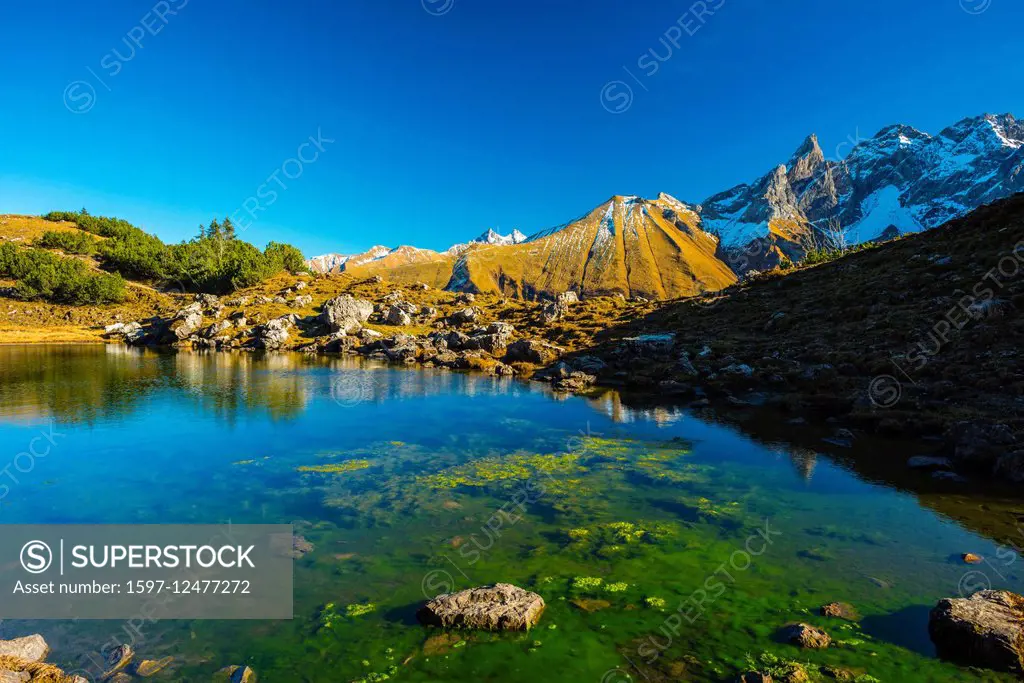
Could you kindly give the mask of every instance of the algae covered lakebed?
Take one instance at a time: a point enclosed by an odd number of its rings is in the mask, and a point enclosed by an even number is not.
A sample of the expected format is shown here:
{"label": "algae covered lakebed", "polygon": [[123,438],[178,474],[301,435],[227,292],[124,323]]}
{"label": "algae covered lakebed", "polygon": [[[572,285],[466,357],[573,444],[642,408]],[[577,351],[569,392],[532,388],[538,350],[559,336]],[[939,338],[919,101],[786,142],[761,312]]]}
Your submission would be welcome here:
{"label": "algae covered lakebed", "polygon": [[[41,430],[50,430],[53,445],[0,501],[4,523],[292,523],[297,531],[293,621],[164,621],[144,630],[135,647],[148,658],[174,657],[173,664],[152,680],[207,681],[221,667],[247,663],[263,681],[726,681],[751,668],[775,671],[781,680],[795,663],[814,680],[945,681],[1014,680],[1008,676],[938,661],[927,635],[928,612],[938,599],[989,587],[1022,590],[1017,557],[972,518],[1002,516],[1005,529],[1016,523],[1012,506],[964,493],[935,506],[933,494],[857,472],[849,463],[801,445],[755,438],[724,425],[671,408],[634,409],[616,393],[593,399],[559,397],[543,385],[445,371],[386,367],[347,359],[128,351],[122,347],[0,347],[0,442],[11,457]],[[548,604],[539,625],[528,633],[446,632],[418,625],[415,610],[437,593],[505,581],[539,593]],[[55,649],[52,659],[73,668],[121,626],[115,622],[5,622],[3,637],[40,632]],[[782,641],[778,631],[791,622],[813,623],[832,636],[831,648],[805,651]],[[830,602],[850,603],[857,612],[853,620],[823,617],[818,608]],[[904,460],[901,445],[872,445]],[[967,551],[985,558],[978,566],[962,562]]]}

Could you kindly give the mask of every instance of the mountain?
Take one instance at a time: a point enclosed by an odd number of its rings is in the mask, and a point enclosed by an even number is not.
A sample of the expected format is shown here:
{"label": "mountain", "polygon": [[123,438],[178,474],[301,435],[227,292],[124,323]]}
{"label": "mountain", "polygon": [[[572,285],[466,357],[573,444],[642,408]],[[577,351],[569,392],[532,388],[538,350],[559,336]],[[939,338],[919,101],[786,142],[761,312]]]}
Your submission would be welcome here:
{"label": "mountain", "polygon": [[502,235],[491,229],[489,229],[471,242],[476,243],[494,245],[503,245],[518,244],[527,240],[527,236],[518,230],[514,230],[508,235]]}
{"label": "mountain", "polygon": [[691,205],[664,194],[653,200],[617,195],[575,221],[527,237],[517,230],[506,236],[490,229],[475,239],[440,252],[403,247],[379,247],[357,256],[330,254],[309,260],[311,268],[320,272],[354,272],[380,275],[400,282],[418,281],[453,290],[494,291],[530,298],[573,290],[583,294],[609,293],[658,298],[686,296],[726,286],[748,271],[772,268],[785,259],[797,261],[813,248],[832,248],[933,228],[972,209],[1024,190],[1024,123],[1010,114],[986,115],[963,119],[933,136],[906,125],[886,126],[871,138],[859,141],[843,160],[826,158],[815,135],[807,136],[790,157],[750,183],[741,184]]}
{"label": "mountain", "polygon": [[475,249],[461,254],[455,264],[447,289],[479,292],[498,291],[530,299],[571,290],[587,294],[620,294],[650,298],[664,298],[690,295],[727,286],[736,280],[736,276],[715,256],[719,240],[700,229],[698,216],[692,209],[669,195],[663,194],[653,201],[633,196],[615,196],[575,221],[551,230],[533,235],[526,241],[516,245],[501,245]]}
{"label": "mountain", "polygon": [[731,262],[752,260],[766,266],[778,262],[764,249],[750,248],[769,244],[778,248],[776,252],[798,257],[808,245],[852,244],[933,228],[979,206],[1024,190],[1024,124],[1010,115],[986,115],[964,119],[933,136],[905,125],[887,126],[871,138],[858,143],[843,160],[826,160],[814,135],[807,138],[786,164],[780,165],[751,185],[741,185],[707,199],[699,207],[703,227],[720,237],[726,259]]}

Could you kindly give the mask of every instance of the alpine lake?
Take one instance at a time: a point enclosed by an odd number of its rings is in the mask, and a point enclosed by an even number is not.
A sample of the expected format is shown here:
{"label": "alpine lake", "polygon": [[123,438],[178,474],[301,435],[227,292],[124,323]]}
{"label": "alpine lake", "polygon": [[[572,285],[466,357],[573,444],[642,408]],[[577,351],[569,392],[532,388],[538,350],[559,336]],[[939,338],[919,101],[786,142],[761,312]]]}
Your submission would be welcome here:
{"label": "alpine lake", "polygon": [[[130,638],[119,621],[4,621],[3,638],[41,632],[54,650],[49,659],[71,670],[86,667],[86,655],[117,636],[147,659],[174,658],[153,681],[206,681],[227,665],[249,665],[263,682],[408,681],[730,681],[751,668],[781,672],[798,662],[813,680],[826,680],[825,666],[859,681],[1011,681],[1011,676],[938,660],[928,636],[928,613],[938,600],[992,587],[1024,592],[1024,564],[1013,549],[1024,507],[1011,493],[991,485],[942,481],[906,467],[907,457],[929,451],[928,444],[885,441],[860,433],[851,445],[826,439],[834,432],[789,426],[790,416],[751,414],[739,420],[607,390],[589,398],[555,394],[548,385],[437,369],[389,366],[347,357],[148,351],[94,346],[0,346],[0,465],[6,465],[39,433],[50,433],[51,449],[15,474],[0,504],[3,524],[291,523],[302,538],[294,565],[294,619],[286,621],[158,621]],[[542,595],[548,607],[530,632],[441,631],[418,624],[415,611],[436,594],[497,582],[509,582]],[[822,627],[834,640],[828,649],[803,650],[782,640],[778,631],[793,621]],[[818,608],[834,601],[854,606],[856,621],[822,617]],[[985,559],[978,565],[964,564],[968,551]]]}

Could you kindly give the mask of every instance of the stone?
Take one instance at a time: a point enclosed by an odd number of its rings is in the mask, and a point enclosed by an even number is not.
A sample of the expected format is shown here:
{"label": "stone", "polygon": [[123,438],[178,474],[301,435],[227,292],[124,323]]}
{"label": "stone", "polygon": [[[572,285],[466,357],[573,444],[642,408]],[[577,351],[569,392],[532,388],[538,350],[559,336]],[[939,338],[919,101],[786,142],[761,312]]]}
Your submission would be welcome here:
{"label": "stone", "polygon": [[133,668],[132,673],[136,676],[144,678],[152,676],[163,670],[173,662],[173,657],[166,657],[159,660],[143,660],[137,663]]}
{"label": "stone", "polygon": [[104,651],[103,655],[107,669],[101,678],[106,679],[111,677],[115,674],[124,670],[131,662],[135,654],[134,649],[129,645],[123,644]]}
{"label": "stone", "polygon": [[468,307],[454,312],[448,316],[448,321],[452,324],[461,324],[474,323],[478,320],[480,313],[478,309],[474,307]]}
{"label": "stone", "polygon": [[202,308],[198,302],[177,312],[171,321],[168,327],[169,333],[177,340],[185,340],[197,332],[202,325],[203,321]]}
{"label": "stone", "polygon": [[832,641],[831,637],[822,630],[810,625],[803,623],[787,625],[782,632],[782,636],[786,641],[804,648],[811,649],[820,649],[829,647]]}
{"label": "stone", "polygon": [[256,347],[269,350],[275,350],[279,349],[287,343],[289,336],[289,330],[292,324],[289,319],[283,317],[268,321],[265,325],[259,326],[256,330],[256,336],[255,343]]}
{"label": "stone", "polygon": [[977,420],[959,422],[951,426],[944,435],[952,450],[952,459],[957,466],[991,471],[1001,455],[1010,450],[1017,440],[1008,425]]}
{"label": "stone", "polygon": [[489,585],[441,595],[429,601],[416,613],[422,623],[445,628],[464,628],[494,630],[528,630],[538,622],[545,608],[545,601],[537,594],[507,583]]}
{"label": "stone", "polygon": [[217,672],[216,681],[225,681],[228,683],[256,683],[257,679],[255,672],[248,666],[233,665],[224,668]]}
{"label": "stone", "polygon": [[397,303],[388,308],[384,315],[384,319],[387,324],[398,326],[406,326],[411,325],[412,321],[410,314],[401,308]]}
{"label": "stone", "polygon": [[569,312],[569,305],[563,301],[557,300],[557,301],[546,304],[541,308],[541,319],[546,325],[560,320],[567,316]]}
{"label": "stone", "polygon": [[44,661],[49,651],[49,646],[41,635],[37,634],[0,642],[0,656],[12,656],[26,661],[35,663]]}
{"label": "stone", "polygon": [[456,305],[465,304],[471,304],[475,302],[475,295],[471,293],[466,292],[460,293],[454,298],[454,302]]}
{"label": "stone", "polygon": [[25,683],[31,680],[31,674],[26,671],[20,671],[0,670],[0,683]]}
{"label": "stone", "polygon": [[742,674],[737,680],[737,683],[774,683],[773,679],[770,675],[759,672],[753,671]]}
{"label": "stone", "polygon": [[973,553],[968,552],[963,554],[962,557],[963,562],[969,564],[979,564],[984,561],[983,557]]}
{"label": "stone", "polygon": [[542,365],[551,363],[561,355],[563,349],[537,340],[521,340],[508,345],[504,358],[505,362],[524,362]]}
{"label": "stone", "polygon": [[306,295],[301,295],[296,297],[291,303],[292,306],[301,308],[311,305],[313,300],[312,296]]}
{"label": "stone", "polygon": [[567,306],[573,304],[578,303],[580,300],[577,292],[570,290],[559,294],[556,298],[556,302],[564,304]]}
{"label": "stone", "polygon": [[913,469],[923,469],[927,470],[934,469],[952,469],[952,464],[949,459],[935,456],[913,456],[907,460],[907,466]]}
{"label": "stone", "polygon": [[307,554],[311,552],[315,549],[315,546],[304,537],[295,533],[292,539],[292,546],[291,557],[294,559],[300,559]]}
{"label": "stone", "polygon": [[967,598],[948,598],[940,600],[930,613],[929,634],[940,657],[963,664],[1018,674],[1024,673],[1024,597],[1007,591],[982,590]]}
{"label": "stone", "polygon": [[752,367],[748,365],[740,363],[735,363],[720,369],[722,374],[727,375],[747,377],[751,377],[754,371]]}
{"label": "stone", "polygon": [[118,322],[104,327],[104,335],[109,336],[117,336],[122,335],[126,324],[122,322]]}
{"label": "stone", "polygon": [[837,602],[833,602],[822,606],[820,612],[822,616],[837,618],[849,621],[857,621],[859,617],[854,607],[846,603]]}
{"label": "stone", "polygon": [[373,313],[373,305],[370,301],[355,298],[349,295],[343,295],[329,300],[324,303],[319,320],[333,332],[343,331],[349,334],[354,326],[357,331],[362,323],[367,321]]}

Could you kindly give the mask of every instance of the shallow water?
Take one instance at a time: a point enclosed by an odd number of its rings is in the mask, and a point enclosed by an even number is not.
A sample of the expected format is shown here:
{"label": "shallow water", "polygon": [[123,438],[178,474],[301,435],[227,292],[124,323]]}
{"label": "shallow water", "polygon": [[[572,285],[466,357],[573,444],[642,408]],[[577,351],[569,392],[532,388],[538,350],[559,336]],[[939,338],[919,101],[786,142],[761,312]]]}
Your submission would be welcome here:
{"label": "shallow water", "polygon": [[[54,422],[54,448],[19,477],[0,503],[2,523],[293,523],[316,549],[295,563],[295,619],[287,622],[164,621],[147,627],[135,647],[147,658],[174,656],[174,669],[160,680],[205,681],[223,665],[248,663],[264,681],[553,681],[729,680],[763,653],[809,664],[838,666],[885,681],[1014,680],[991,672],[959,668],[936,659],[927,635],[927,613],[937,599],[990,586],[1022,591],[1018,556],[965,526],[973,512],[1016,519],[984,498],[962,493],[953,503],[866,475],[816,449],[753,439],[733,428],[672,409],[633,410],[613,391],[595,400],[554,396],[544,385],[436,370],[392,368],[351,359],[130,351],[122,347],[0,347],[0,467]],[[415,624],[414,613],[425,595],[504,580],[539,592],[549,605],[538,627],[528,634],[463,634],[449,638]],[[121,623],[4,622],[4,637],[41,631],[54,646],[54,659],[72,668],[85,665],[84,655],[120,633]],[[778,641],[778,628],[797,619],[823,626],[840,645],[823,651],[803,651]],[[816,608],[832,600],[852,603],[863,617],[857,625],[821,617]],[[905,458],[905,445],[874,443],[871,450]],[[988,558],[983,566],[967,567],[959,558],[967,550]],[[371,612],[347,616],[347,605],[373,605]],[[299,472],[320,465],[339,465],[337,473]]]}

